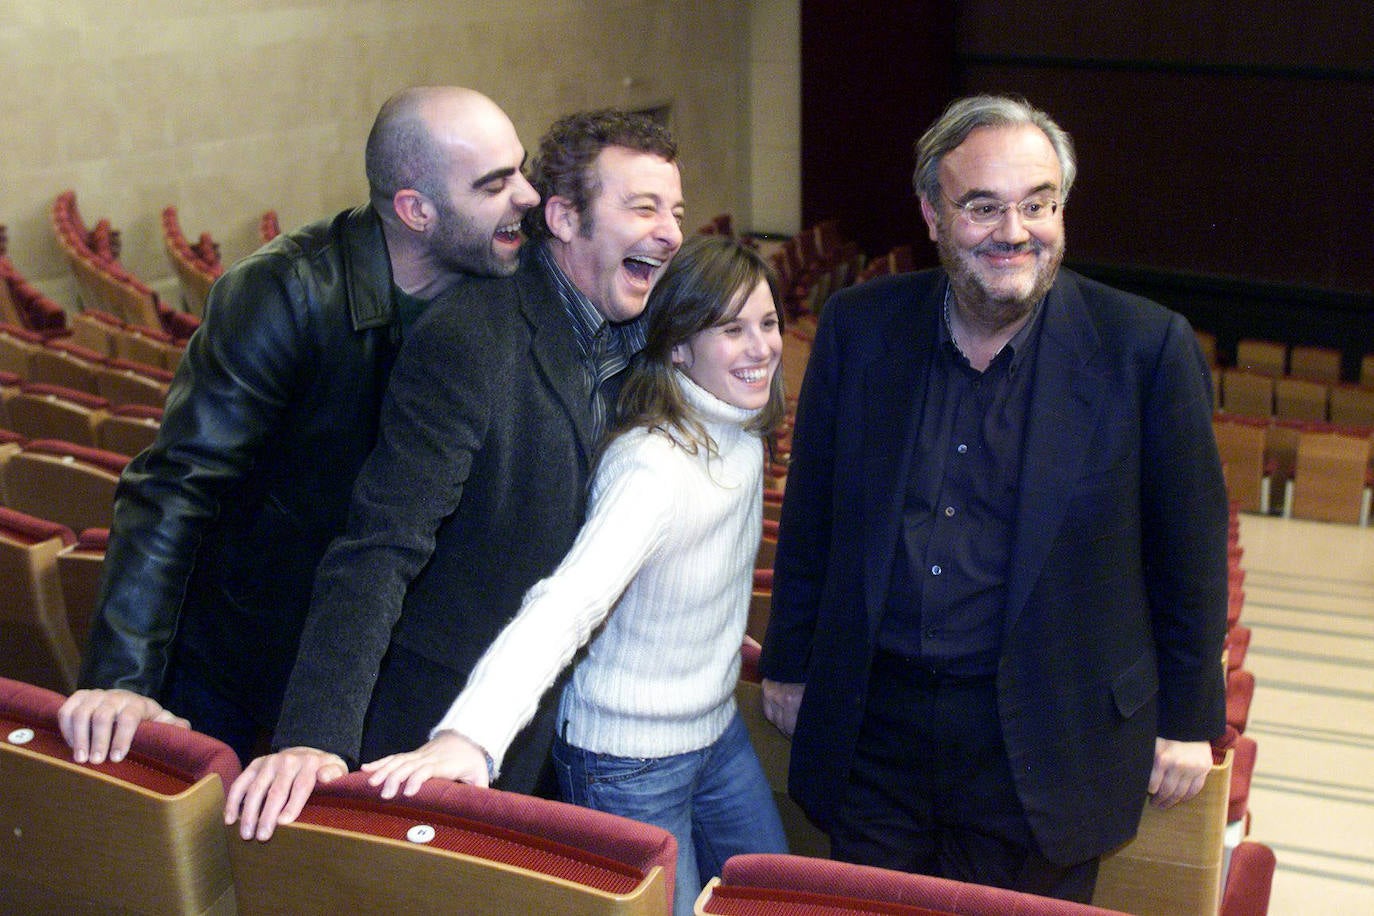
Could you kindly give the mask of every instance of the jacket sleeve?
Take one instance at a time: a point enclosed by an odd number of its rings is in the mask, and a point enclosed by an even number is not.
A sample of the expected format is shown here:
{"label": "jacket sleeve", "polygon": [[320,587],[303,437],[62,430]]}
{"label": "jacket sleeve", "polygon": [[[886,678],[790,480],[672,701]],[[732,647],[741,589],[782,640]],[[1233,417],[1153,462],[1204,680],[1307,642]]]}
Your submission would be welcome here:
{"label": "jacket sleeve", "polygon": [[1145,576],[1158,661],[1160,686],[1159,733],[1164,738],[1195,741],[1218,738],[1225,726],[1225,681],[1220,661],[1226,628],[1228,502],[1211,424],[1210,376],[1191,329],[1181,316],[1173,315],[1154,374],[1154,382],[1143,411],[1142,499]]}
{"label": "jacket sleeve", "polygon": [[831,300],[821,320],[800,393],[774,564],[774,588],[769,620],[760,661],[760,673],[766,678],[784,683],[805,682],[824,585],[830,569],[839,370],[836,299]]}
{"label": "jacket sleeve", "polygon": [[128,465],[117,488],[111,537],[105,560],[102,588],[80,679],[83,687],[120,688],[155,697],[160,692],[196,553],[226,494],[248,474],[266,435],[274,428],[300,379],[309,376],[314,347],[300,325],[296,304],[308,294],[301,280],[281,257],[260,256],[251,264],[224,275],[211,290],[205,320],[188,345],[173,383],[156,443]]}
{"label": "jacket sleeve", "polygon": [[514,333],[509,303],[480,303],[460,298],[431,305],[407,335],[392,372],[382,411],[377,445],[364,464],[356,484],[345,533],[331,545],[318,570],[310,610],[274,738],[275,747],[306,746],[327,750],[357,762],[366,712],[381,662],[402,609],[408,587],[430,560],[441,523],[457,511],[476,454],[480,452],[510,361],[526,358],[527,348],[505,338]]}

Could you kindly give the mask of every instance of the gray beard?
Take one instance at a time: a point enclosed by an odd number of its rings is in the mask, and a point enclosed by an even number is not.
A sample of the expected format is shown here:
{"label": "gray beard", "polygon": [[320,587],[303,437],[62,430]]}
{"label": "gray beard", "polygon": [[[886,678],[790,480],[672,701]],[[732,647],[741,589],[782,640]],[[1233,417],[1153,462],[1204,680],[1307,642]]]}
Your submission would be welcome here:
{"label": "gray beard", "polygon": [[[1062,245],[1055,257],[1037,269],[1035,281],[1027,296],[1010,297],[994,295],[983,283],[979,275],[960,258],[947,233],[942,232],[937,247],[941,263],[949,277],[956,299],[964,313],[988,328],[995,329],[1005,327],[1029,313],[1052,287],[1063,258],[1064,250]],[[1031,245],[1043,251],[1043,247],[1031,241]]]}

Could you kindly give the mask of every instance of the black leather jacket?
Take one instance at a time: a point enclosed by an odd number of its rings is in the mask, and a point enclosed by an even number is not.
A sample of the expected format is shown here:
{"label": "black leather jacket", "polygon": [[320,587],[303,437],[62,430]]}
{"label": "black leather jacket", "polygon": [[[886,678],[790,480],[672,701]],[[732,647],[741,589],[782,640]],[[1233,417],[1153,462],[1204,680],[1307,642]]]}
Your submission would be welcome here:
{"label": "black leather jacket", "polygon": [[343,529],[355,476],[375,441],[380,402],[400,339],[389,260],[379,217],[365,206],[283,235],[233,267],[211,288],[204,323],[192,338],[173,383],[157,442],[130,463],[119,484],[99,606],[79,679],[84,687],[124,688],[157,698],[171,661],[191,666],[268,728],[274,725],[307,612],[315,569],[331,539]]}

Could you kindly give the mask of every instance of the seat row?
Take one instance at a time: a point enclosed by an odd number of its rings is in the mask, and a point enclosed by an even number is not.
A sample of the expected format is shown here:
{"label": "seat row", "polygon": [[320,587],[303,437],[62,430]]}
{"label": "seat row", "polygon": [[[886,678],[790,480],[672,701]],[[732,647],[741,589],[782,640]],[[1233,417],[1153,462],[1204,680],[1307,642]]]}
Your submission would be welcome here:
{"label": "seat row", "polygon": [[857,244],[843,237],[837,220],[821,221],[791,236],[769,255],[769,259],[780,280],[787,317],[813,323],[829,295],[855,282],[867,260]]}
{"label": "seat row", "polygon": [[[660,828],[552,801],[430,779],[414,797],[383,801],[361,772],[318,787],[295,823],[281,825],[269,843],[242,841],[220,819],[226,788],[239,773],[239,763],[227,746],[196,732],[155,722],[141,724],[125,760],[94,765],[73,763],[56,723],[62,694],[12,679],[0,679],[0,823],[17,840],[0,864],[0,909],[119,908],[133,913],[308,913],[460,910],[467,913],[667,914],[671,907],[676,851],[672,836]],[[1079,916],[1122,912],[941,879],[794,855],[736,856],[698,897],[696,912],[709,914],[908,913],[986,916],[1009,913]],[[1275,860],[1267,847],[1248,841],[1234,851],[1226,881],[1208,911],[1233,916],[1265,913]],[[98,843],[88,835],[92,822],[102,825]],[[1156,871],[1147,880],[1170,878]]]}
{"label": "seat row", "polygon": [[1292,376],[1273,376],[1245,368],[1213,368],[1214,406],[1231,414],[1299,420],[1324,421],[1349,425],[1374,425],[1374,384],[1344,383]]}
{"label": "seat row", "polygon": [[[23,381],[48,384],[103,397],[116,404],[141,404],[160,407],[164,403],[173,375],[170,369],[138,359],[109,354],[108,350],[170,361],[180,358],[180,349],[164,349],[162,342],[140,335],[127,335],[117,328],[108,328],[87,314],[73,321],[74,327],[86,333],[48,339],[12,326],[0,325],[0,371],[11,373]],[[78,343],[81,339],[88,339],[102,350]],[[97,334],[105,334],[104,341],[97,338]]]}
{"label": "seat row", "polygon": [[[1331,383],[1342,382],[1342,353],[1338,348],[1310,345],[1288,344],[1283,342],[1259,338],[1242,338],[1237,343],[1234,367],[1240,369],[1277,378],[1288,376]],[[1362,359],[1358,382],[1367,385],[1374,385],[1374,354],[1367,354]],[[1210,347],[1212,362],[1217,363],[1214,338]],[[1205,350],[1209,349],[1205,337],[1200,335]]]}
{"label": "seat row", "polygon": [[160,427],[163,412],[160,407],[142,404],[116,404],[104,397],[50,384],[23,382],[11,374],[0,371],[0,434],[8,432],[24,439],[65,441],[77,445],[104,450],[131,457],[152,444]]}
{"label": "seat row", "polygon": [[[1200,346],[1209,364],[1215,367],[1225,366],[1275,378],[1290,377],[1332,383],[1343,382],[1343,352],[1335,347],[1287,343],[1261,338],[1242,338],[1237,342],[1234,360],[1224,364],[1219,357],[1216,335],[1199,327],[1195,332]],[[1374,354],[1365,354],[1362,359],[1358,375],[1350,380],[1366,386],[1374,386]]]}
{"label": "seat row", "polygon": [[39,291],[13,264],[7,253],[8,243],[7,227],[0,223],[0,323],[19,327],[42,336],[60,336],[66,332],[66,311],[62,306]]}
{"label": "seat row", "polygon": [[1213,428],[1224,470],[1229,498],[1244,511],[1367,526],[1374,494],[1374,427],[1258,417],[1218,412],[1213,415]]}
{"label": "seat row", "polygon": [[57,194],[51,209],[51,221],[55,237],[75,278],[82,310],[98,310],[114,315],[124,324],[163,331],[179,342],[187,339],[199,324],[199,319],[189,313],[167,307],[148,284],[130,272],[119,260],[121,244],[118,231],[112,228],[108,220],[102,219],[92,228],[88,228],[79,211],[74,190],[67,190]]}
{"label": "seat row", "polygon": [[[0,332],[33,346],[60,341],[93,350],[102,357],[123,359],[164,370],[174,370],[184,349],[184,343],[165,331],[139,324],[130,324],[110,312],[95,308],[73,313],[38,291],[5,255],[7,233],[5,225],[0,224],[0,289]],[[0,356],[0,368],[25,374],[27,358],[9,353]]]}

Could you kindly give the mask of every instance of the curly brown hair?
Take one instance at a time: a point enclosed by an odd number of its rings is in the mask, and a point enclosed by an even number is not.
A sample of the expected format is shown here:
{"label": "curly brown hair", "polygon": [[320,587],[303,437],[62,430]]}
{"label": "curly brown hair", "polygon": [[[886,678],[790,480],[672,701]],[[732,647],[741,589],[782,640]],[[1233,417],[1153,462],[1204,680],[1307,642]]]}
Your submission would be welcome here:
{"label": "curly brown hair", "polygon": [[[545,203],[556,195],[569,201],[578,215],[584,215],[600,190],[594,166],[600,153],[607,147],[617,147],[658,156],[669,162],[677,162],[677,145],[667,128],[647,115],[616,109],[604,109],[572,114],[557,120],[541,139],[538,150],[530,163],[530,181]],[[547,238],[552,234],[545,220],[543,205],[529,209],[524,216],[524,229],[529,238]]]}

